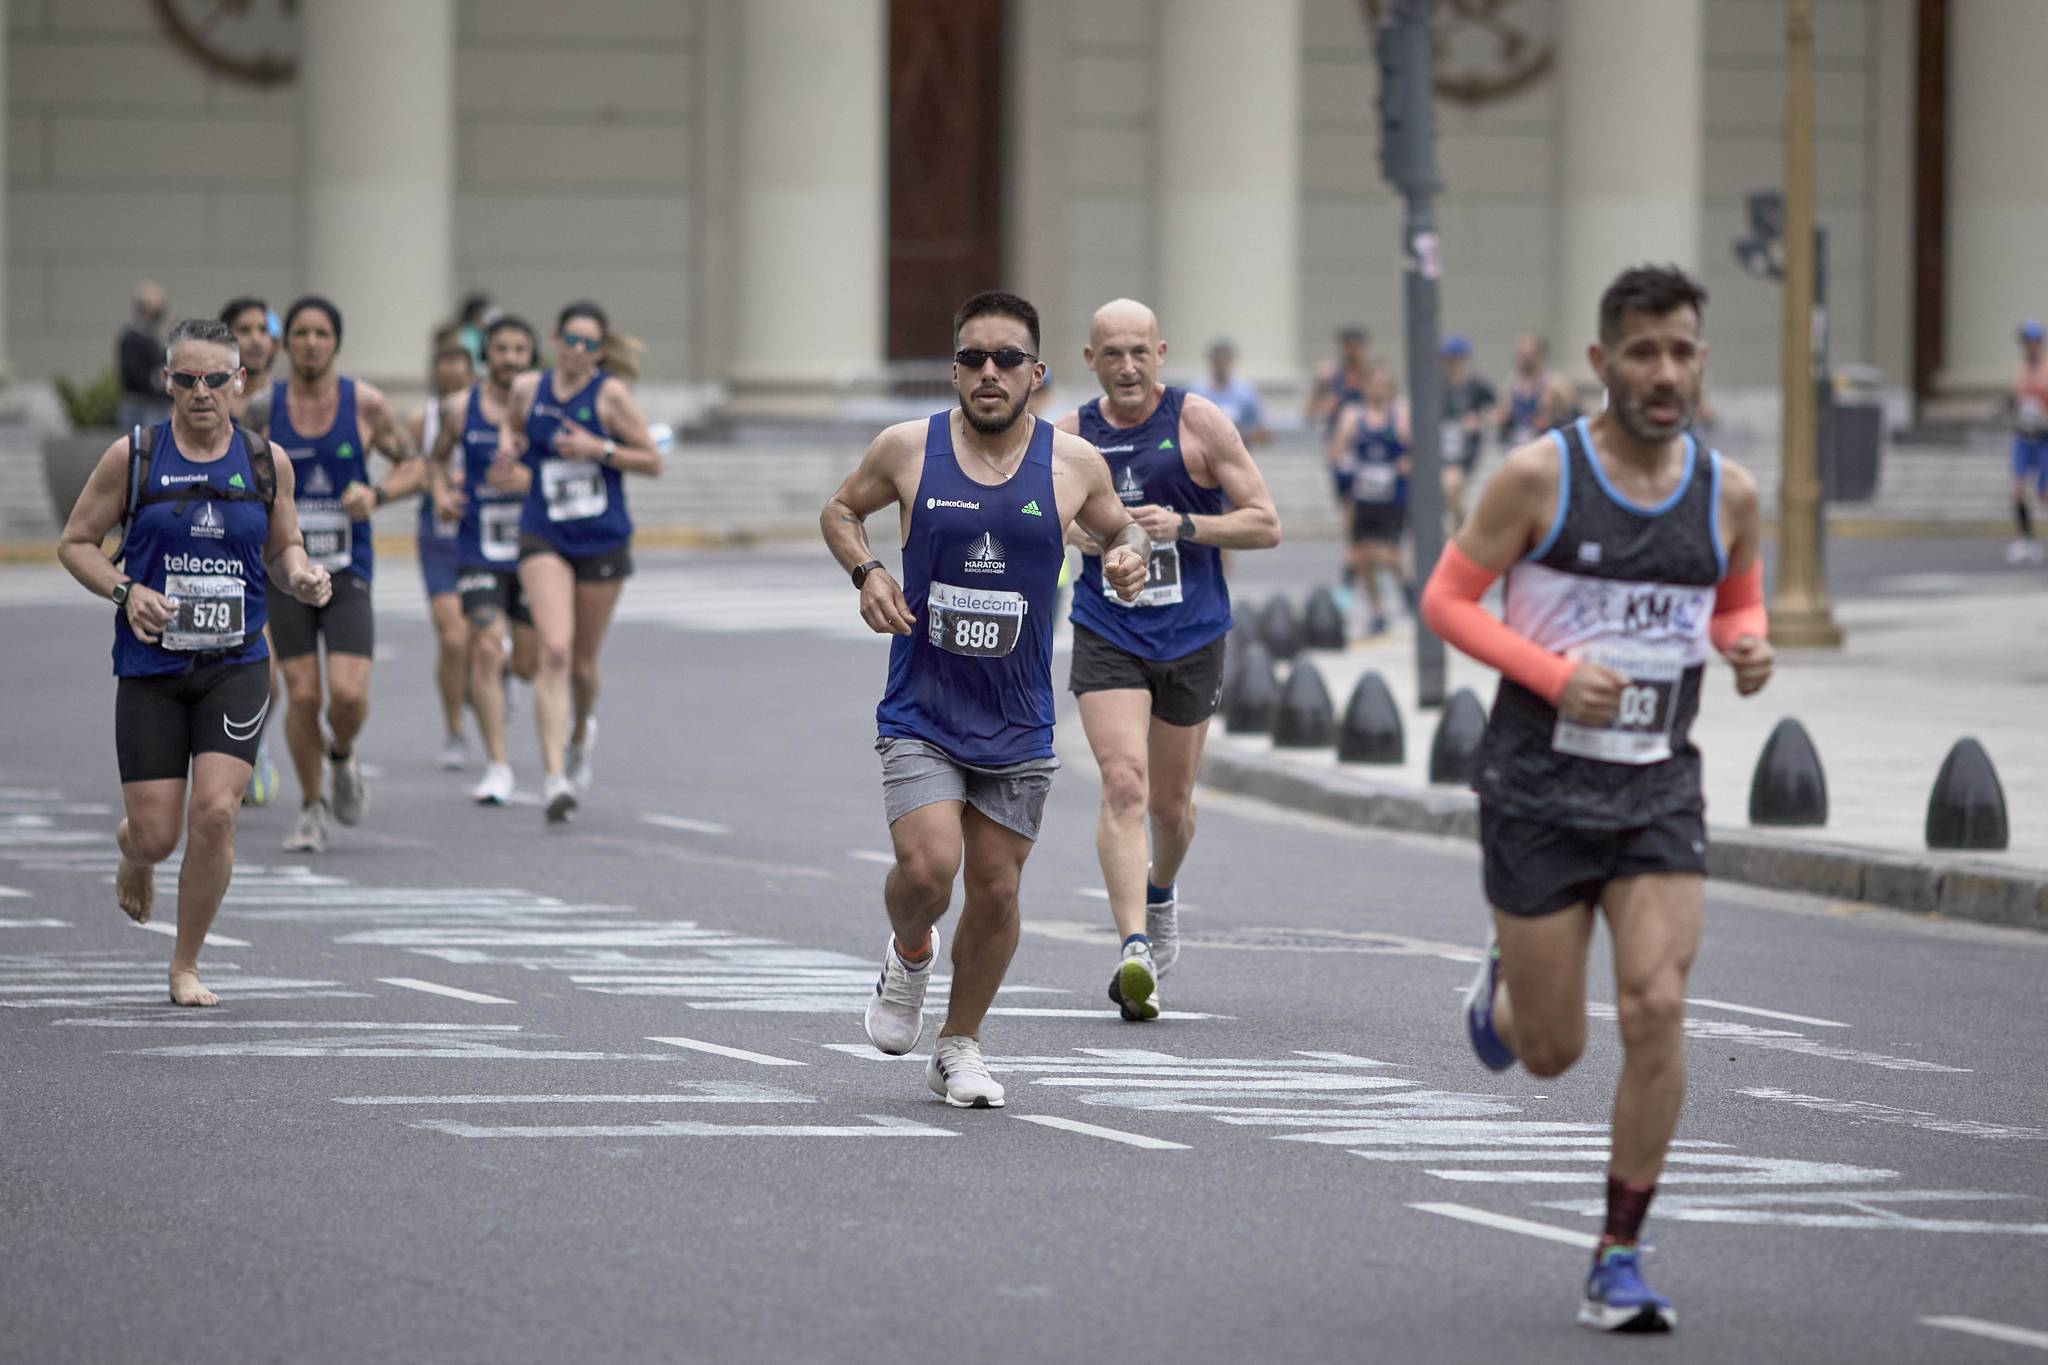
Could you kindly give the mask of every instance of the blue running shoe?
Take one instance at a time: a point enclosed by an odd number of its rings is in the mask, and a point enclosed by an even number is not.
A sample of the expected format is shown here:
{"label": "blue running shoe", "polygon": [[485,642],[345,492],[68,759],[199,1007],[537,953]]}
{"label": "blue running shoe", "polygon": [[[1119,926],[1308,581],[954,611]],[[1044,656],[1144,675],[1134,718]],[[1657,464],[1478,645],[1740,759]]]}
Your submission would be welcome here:
{"label": "blue running shoe", "polygon": [[1478,1059],[1491,1070],[1502,1072],[1518,1060],[1494,1030],[1492,1016],[1498,973],[1499,949],[1495,935],[1490,932],[1485,951],[1485,959],[1465,998],[1464,1013],[1468,1036]]}
{"label": "blue running shoe", "polygon": [[1636,1247],[1616,1245],[1597,1254],[1586,1283],[1585,1296],[1577,1317],[1580,1324],[1603,1331],[1650,1333],[1669,1332],[1675,1327],[1676,1315],[1668,1298],[1650,1289],[1641,1278],[1639,1253]]}

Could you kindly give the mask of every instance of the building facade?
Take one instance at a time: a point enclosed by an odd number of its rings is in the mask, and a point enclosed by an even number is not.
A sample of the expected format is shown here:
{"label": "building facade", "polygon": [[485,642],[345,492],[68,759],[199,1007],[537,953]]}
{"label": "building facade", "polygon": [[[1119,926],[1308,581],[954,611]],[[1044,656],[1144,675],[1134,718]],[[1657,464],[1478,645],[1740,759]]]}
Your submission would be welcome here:
{"label": "building facade", "polygon": [[[1153,302],[1183,373],[1214,336],[1232,337],[1254,379],[1297,387],[1343,323],[1363,322],[1399,352],[1400,204],[1378,177],[1371,0],[257,0],[6,0],[5,363],[18,379],[102,369],[138,279],[162,282],[177,314],[211,312],[233,293],[329,292],[347,314],[347,365],[370,378],[418,380],[431,330],[472,289],[543,323],[568,299],[594,297],[646,344],[649,381],[726,385],[733,394],[797,402],[867,389],[947,353],[950,304],[979,286],[1011,286],[1040,304],[1055,375],[1076,372],[1089,311],[1117,294]],[[1517,332],[1547,333],[1559,364],[1579,367],[1599,286],[1625,263],[1670,260],[1698,271],[1710,289],[1711,374],[1720,389],[1772,390],[1777,381],[1778,286],[1741,273],[1728,244],[1746,231],[1745,194],[1780,182],[1785,20],[1783,0],[1496,0],[1446,5],[1438,100],[1444,326],[1473,336],[1483,370],[1503,373]],[[2048,311],[2048,164],[2032,135],[2036,54],[2048,50],[2048,5],[2034,0],[1818,0],[1819,215],[1830,231],[1833,356],[1933,395],[2002,387],[2018,321]]]}

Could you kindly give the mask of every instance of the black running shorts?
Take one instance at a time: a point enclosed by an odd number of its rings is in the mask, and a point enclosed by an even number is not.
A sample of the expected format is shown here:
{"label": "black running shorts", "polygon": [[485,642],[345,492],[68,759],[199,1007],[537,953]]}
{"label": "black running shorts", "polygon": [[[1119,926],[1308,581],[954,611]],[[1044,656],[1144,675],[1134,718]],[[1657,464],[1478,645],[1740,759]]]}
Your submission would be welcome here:
{"label": "black running shorts", "polygon": [[487,566],[465,566],[460,571],[456,585],[464,616],[473,625],[489,625],[494,616],[502,616],[519,625],[532,626],[532,618],[516,572]]}
{"label": "black running shorts", "polygon": [[1368,541],[1398,543],[1404,531],[1407,510],[1405,506],[1394,503],[1353,502],[1349,539],[1354,543]]}
{"label": "black running shorts", "polygon": [[266,583],[266,608],[273,652],[282,661],[314,654],[323,635],[328,653],[374,657],[374,623],[370,582],[348,571],[332,573],[332,593],[325,607],[309,606],[273,582]]}
{"label": "black running shorts", "polygon": [[564,560],[571,567],[576,583],[600,583],[620,581],[633,575],[634,567],[629,544],[601,554],[589,556],[564,555],[541,536],[522,531],[520,535],[518,554],[521,563],[532,556],[544,554],[554,555]]}
{"label": "black running shorts", "polygon": [[1226,644],[1222,635],[1182,657],[1168,661],[1154,661],[1129,653],[1076,621],[1070,676],[1070,690],[1077,695],[1106,690],[1146,690],[1152,695],[1151,716],[1166,723],[1181,726],[1196,726],[1214,714],[1219,705]]}
{"label": "black running shorts", "polygon": [[116,749],[121,783],[186,778],[191,758],[198,753],[223,753],[253,765],[266,718],[270,687],[270,665],[267,659],[235,664],[213,664],[179,674],[119,678],[116,701]]}
{"label": "black running shorts", "polygon": [[1650,873],[1706,874],[1706,835],[1701,812],[1679,812],[1664,816],[1646,826],[1615,830],[1588,830],[1495,813],[1482,802],[1479,814],[1485,892],[1492,907],[1518,917],[1541,917],[1575,905],[1597,903],[1608,881]]}

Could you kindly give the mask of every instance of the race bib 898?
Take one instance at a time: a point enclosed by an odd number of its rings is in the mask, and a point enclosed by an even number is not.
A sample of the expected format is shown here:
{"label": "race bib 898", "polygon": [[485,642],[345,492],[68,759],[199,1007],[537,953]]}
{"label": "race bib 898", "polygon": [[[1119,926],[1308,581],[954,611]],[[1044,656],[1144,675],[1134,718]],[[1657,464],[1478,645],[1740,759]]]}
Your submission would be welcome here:
{"label": "race bib 898", "polygon": [[1006,656],[1017,646],[1028,604],[1019,592],[960,588],[934,581],[929,586],[926,611],[929,642],[941,650],[963,656],[992,658]]}

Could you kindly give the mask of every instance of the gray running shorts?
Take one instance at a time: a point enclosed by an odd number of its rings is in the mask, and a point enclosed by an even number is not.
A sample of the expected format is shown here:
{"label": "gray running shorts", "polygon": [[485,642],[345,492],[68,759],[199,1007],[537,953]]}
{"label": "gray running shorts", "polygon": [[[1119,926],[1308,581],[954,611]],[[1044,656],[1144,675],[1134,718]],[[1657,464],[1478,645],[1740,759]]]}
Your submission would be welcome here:
{"label": "gray running shorts", "polygon": [[875,748],[882,757],[886,819],[891,824],[912,811],[940,801],[963,801],[1003,827],[1036,841],[1052,773],[1060,766],[1056,757],[1039,758],[997,768],[983,768],[962,764],[938,747],[920,740],[887,735],[878,737]]}

